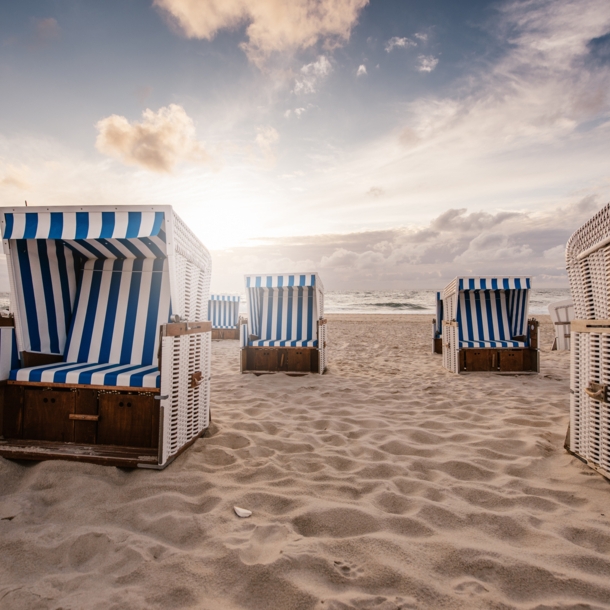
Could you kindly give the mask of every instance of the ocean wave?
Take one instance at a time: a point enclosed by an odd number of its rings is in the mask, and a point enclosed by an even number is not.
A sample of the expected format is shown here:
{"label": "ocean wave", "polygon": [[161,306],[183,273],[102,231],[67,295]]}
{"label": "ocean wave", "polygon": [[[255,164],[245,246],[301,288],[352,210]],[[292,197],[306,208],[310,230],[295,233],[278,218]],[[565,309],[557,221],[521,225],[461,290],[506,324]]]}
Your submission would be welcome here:
{"label": "ocean wave", "polygon": [[429,309],[424,306],[411,303],[385,302],[379,302],[377,303],[362,303],[361,306],[372,307],[385,307],[399,309],[422,310]]}

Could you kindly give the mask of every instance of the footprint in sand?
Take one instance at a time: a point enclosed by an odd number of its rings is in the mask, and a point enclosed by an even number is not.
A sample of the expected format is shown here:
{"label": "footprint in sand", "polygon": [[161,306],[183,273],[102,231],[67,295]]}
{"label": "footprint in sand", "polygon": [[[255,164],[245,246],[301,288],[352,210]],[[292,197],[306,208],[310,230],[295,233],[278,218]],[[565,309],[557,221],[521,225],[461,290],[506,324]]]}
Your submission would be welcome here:
{"label": "footprint in sand", "polygon": [[251,530],[251,534],[247,539],[235,540],[235,547],[239,548],[239,557],[242,562],[247,565],[264,564],[271,564],[280,558],[286,549],[297,548],[293,545],[302,537],[295,534],[291,529],[283,525],[272,524],[258,526]]}
{"label": "footprint in sand", "polygon": [[459,583],[453,587],[455,592],[463,595],[474,596],[479,596],[490,591],[478,581],[471,580],[467,580]]}
{"label": "footprint in sand", "polygon": [[357,565],[335,560],[334,565],[335,570],[344,577],[352,579],[360,576],[365,572],[362,568]]}

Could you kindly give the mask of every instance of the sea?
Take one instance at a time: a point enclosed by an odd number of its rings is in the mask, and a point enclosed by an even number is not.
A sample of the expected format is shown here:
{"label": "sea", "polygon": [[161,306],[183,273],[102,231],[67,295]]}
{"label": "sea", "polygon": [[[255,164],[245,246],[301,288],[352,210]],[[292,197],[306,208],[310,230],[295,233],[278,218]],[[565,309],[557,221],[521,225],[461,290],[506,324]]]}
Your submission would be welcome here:
{"label": "sea", "polygon": [[[325,292],[325,314],[365,314],[393,314],[410,313],[431,314],[436,313],[436,290],[406,290],[402,291],[337,291]],[[532,289],[530,293],[529,314],[548,314],[548,304],[570,298],[570,292],[568,288],[562,289],[555,288],[551,289]],[[9,308],[9,293],[0,293],[0,310]],[[240,311],[247,316],[247,305],[244,294],[242,297]]]}
{"label": "sea", "polygon": [[[402,291],[381,291],[325,292],[325,313],[357,313],[386,314],[409,313],[431,314],[436,313],[436,290],[406,290]],[[548,304],[570,298],[569,288],[561,289],[554,288],[552,289],[534,289],[530,290],[529,314],[548,314]]]}

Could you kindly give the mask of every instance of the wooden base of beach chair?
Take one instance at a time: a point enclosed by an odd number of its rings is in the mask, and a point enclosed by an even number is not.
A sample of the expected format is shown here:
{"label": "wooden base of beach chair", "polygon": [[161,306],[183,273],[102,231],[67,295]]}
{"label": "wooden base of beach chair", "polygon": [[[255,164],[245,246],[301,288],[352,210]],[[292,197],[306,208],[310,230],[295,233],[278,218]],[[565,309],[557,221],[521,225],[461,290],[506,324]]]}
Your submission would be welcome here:
{"label": "wooden base of beach chair", "polygon": [[433,338],[433,353],[438,354],[442,354],[442,337],[440,338]]}
{"label": "wooden base of beach chair", "polygon": [[239,335],[239,328],[235,329],[212,329],[212,340],[239,340],[240,336]]}
{"label": "wooden base of beach chair", "polygon": [[160,392],[153,388],[119,388],[111,386],[88,386],[69,384],[51,384],[10,381],[0,387],[0,455],[7,458],[36,460],[65,459],[128,467],[144,466],[155,467],[158,463],[160,406],[155,397]]}
{"label": "wooden base of beach chair", "polygon": [[307,373],[319,373],[320,354],[318,348],[280,347],[246,347],[241,349],[241,373],[274,373],[278,372]]}
{"label": "wooden base of beach chair", "polygon": [[539,353],[537,349],[525,348],[504,348],[500,349],[492,348],[463,348],[458,351],[459,372],[488,372],[511,373],[539,373]]}

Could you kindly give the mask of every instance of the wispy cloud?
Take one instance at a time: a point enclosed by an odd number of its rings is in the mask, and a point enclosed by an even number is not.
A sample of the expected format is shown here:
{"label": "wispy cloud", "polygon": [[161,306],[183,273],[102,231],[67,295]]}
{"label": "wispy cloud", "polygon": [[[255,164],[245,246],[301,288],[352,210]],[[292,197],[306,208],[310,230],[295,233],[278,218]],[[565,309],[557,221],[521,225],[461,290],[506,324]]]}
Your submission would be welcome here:
{"label": "wispy cloud", "polygon": [[310,94],[315,93],[320,82],[326,78],[332,72],[332,65],[326,56],[320,55],[316,61],[305,65],[301,69],[299,75],[295,80],[295,84],[293,90],[295,94]]}
{"label": "wispy cloud", "polygon": [[256,142],[264,158],[268,165],[274,164],[276,159],[275,150],[275,146],[279,140],[279,135],[276,129],[270,126],[260,127],[257,130]]}
{"label": "wispy cloud", "polygon": [[96,126],[98,131],[96,147],[102,153],[119,159],[129,165],[136,165],[152,171],[170,173],[179,162],[184,161],[199,163],[209,162],[211,158],[205,150],[203,144],[196,139],[195,126],[193,121],[181,106],[174,104],[161,108],[156,112],[149,109],[143,111],[143,121],[130,123],[124,116],[112,115],[99,121]]}
{"label": "wispy cloud", "polygon": [[418,58],[418,64],[417,69],[421,72],[432,72],[438,64],[439,59],[433,56],[429,56],[419,55]]}
{"label": "wispy cloud", "polygon": [[28,178],[29,170],[25,165],[16,166],[16,165],[10,163],[6,163],[0,160],[0,187],[23,190],[28,190],[30,186]]}
{"label": "wispy cloud", "polygon": [[367,69],[365,65],[363,64],[362,64],[358,67],[356,75],[359,77],[367,74]]}
{"label": "wispy cloud", "polygon": [[61,31],[58,23],[56,19],[52,17],[48,17],[44,18],[37,18],[32,20],[32,40],[30,46],[33,48],[37,48],[46,47],[52,43],[60,37]]}
{"label": "wispy cloud", "polygon": [[247,0],[154,0],[154,5],[166,14],[177,29],[190,38],[212,39],[220,30],[237,28],[245,24],[247,40],[241,45],[251,60],[260,64],[274,52],[283,52],[309,48],[322,41],[328,48],[341,44],[348,40],[362,8],[368,4],[369,0],[292,0],[288,3],[275,0],[258,0],[254,2]]}
{"label": "wispy cloud", "polygon": [[406,37],[396,37],[396,36],[389,39],[386,44],[385,47],[386,52],[389,53],[396,48],[406,48],[418,46],[416,42]]}

